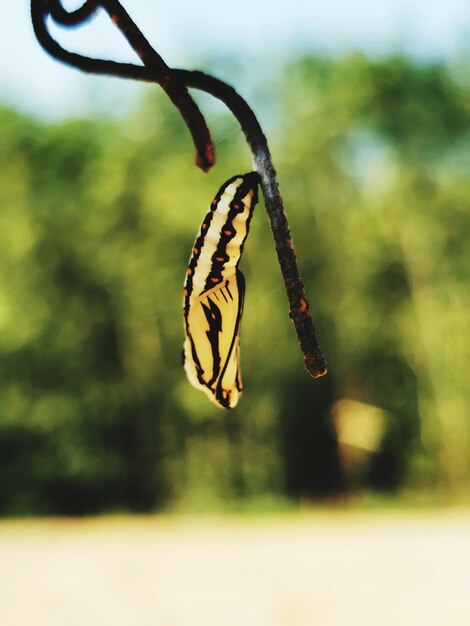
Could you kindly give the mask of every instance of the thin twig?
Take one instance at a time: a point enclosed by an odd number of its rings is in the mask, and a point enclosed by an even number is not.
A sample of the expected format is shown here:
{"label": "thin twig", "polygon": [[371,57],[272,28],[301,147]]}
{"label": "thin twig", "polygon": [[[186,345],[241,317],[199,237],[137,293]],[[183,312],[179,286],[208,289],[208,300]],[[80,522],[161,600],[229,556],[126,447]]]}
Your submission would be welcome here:
{"label": "thin twig", "polygon": [[326,360],[320,349],[306,296],[303,282],[299,270],[276,174],[266,138],[254,113],[247,103],[231,86],[213,77],[197,71],[173,70],[188,87],[193,87],[209,93],[223,102],[237,119],[252,150],[255,168],[260,176],[265,205],[272,231],[278,258],[290,306],[290,316],[294,324],[301,349],[303,353],[306,369],[315,378],[326,374]]}
{"label": "thin twig", "polygon": [[[152,81],[159,83],[180,112],[192,135],[196,150],[196,165],[207,172],[215,163],[215,154],[209,131],[204,118],[196,104],[189,94],[185,85],[179,82],[172,71],[145,38],[120,3],[115,0],[87,0],[82,7],[74,11],[67,11],[58,0],[31,0],[31,13],[33,26],[37,39],[46,51],[59,60],[87,72],[109,74],[106,68],[114,62],[90,58],[65,50],[50,35],[46,22],[49,15],[63,26],[73,27],[91,18],[99,7],[104,9],[124,35],[133,49],[152,73]],[[120,75],[113,71],[112,75]]]}
{"label": "thin twig", "polygon": [[[303,284],[298,267],[277,178],[266,139],[254,113],[245,100],[228,84],[202,72],[170,69],[153,49],[117,0],[88,1],[79,9],[71,13],[62,8],[58,0],[32,0],[31,6],[33,23],[38,40],[51,55],[86,72],[105,74],[160,84],[167,92],[182,114],[193,136],[199,155],[204,154],[207,160],[215,155],[208,150],[209,143],[202,141],[206,151],[199,151],[201,144],[196,142],[208,131],[203,117],[185,89],[191,87],[207,92],[222,101],[238,120],[253,154],[254,166],[260,176],[267,214],[269,218],[290,307],[290,315],[295,327],[307,370],[314,378],[326,374],[326,361],[319,347]],[[143,62],[144,66],[90,58],[66,51],[53,40],[47,30],[46,23],[47,14],[57,17],[65,25],[75,25],[93,14],[97,6],[103,7],[126,37]],[[51,4],[56,5],[55,11],[48,8]],[[193,104],[187,110],[188,102]]]}

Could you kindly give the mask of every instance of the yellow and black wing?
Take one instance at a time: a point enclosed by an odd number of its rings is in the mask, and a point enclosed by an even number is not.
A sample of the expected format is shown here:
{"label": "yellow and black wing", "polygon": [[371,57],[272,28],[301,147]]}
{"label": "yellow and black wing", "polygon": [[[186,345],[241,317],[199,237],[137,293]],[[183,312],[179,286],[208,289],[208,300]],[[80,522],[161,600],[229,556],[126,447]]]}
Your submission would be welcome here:
{"label": "yellow and black wing", "polygon": [[257,201],[258,174],[252,172],[229,180],[223,185],[214,199],[202,224],[194,246],[188,269],[185,283],[183,308],[185,321],[184,366],[187,376],[192,385],[204,391],[213,402],[223,408],[232,408],[237,404],[242,388],[239,361],[240,326],[244,300],[245,288],[244,278],[238,267],[254,207]]}
{"label": "yellow and black wing", "polygon": [[192,385],[204,391],[213,402],[224,408],[232,408],[237,404],[242,388],[239,361],[240,326],[243,309],[245,287],[242,273],[238,270],[232,277],[227,279],[221,284],[200,295],[192,304],[189,310],[186,322],[186,338],[184,346],[184,368],[188,378]]}

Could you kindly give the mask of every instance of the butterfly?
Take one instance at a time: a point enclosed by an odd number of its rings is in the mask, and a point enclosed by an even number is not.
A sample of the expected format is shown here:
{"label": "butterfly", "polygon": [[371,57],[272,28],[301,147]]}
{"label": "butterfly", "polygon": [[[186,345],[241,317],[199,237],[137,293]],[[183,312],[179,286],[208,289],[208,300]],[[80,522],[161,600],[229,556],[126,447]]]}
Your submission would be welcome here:
{"label": "butterfly", "polygon": [[195,387],[204,391],[211,401],[221,408],[232,408],[236,406],[242,391],[239,359],[240,345],[240,328],[244,302],[245,284],[243,275],[238,268],[254,208],[258,200],[258,189],[259,177],[257,173],[251,172],[244,175],[235,176],[222,185],[211,204],[209,210],[202,223],[191,255],[185,281],[183,307],[185,334],[183,353],[183,365],[189,382]]}

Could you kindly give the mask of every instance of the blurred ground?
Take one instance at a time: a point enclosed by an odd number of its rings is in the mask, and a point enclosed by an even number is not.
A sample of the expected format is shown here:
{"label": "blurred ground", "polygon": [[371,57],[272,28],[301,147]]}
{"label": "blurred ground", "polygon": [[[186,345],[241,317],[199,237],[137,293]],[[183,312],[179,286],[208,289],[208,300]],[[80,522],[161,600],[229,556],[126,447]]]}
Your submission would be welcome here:
{"label": "blurred ground", "polygon": [[220,626],[372,626],[470,625],[470,510],[423,513],[313,513],[294,515],[198,519],[166,517],[0,522],[0,624],[11,626]]}

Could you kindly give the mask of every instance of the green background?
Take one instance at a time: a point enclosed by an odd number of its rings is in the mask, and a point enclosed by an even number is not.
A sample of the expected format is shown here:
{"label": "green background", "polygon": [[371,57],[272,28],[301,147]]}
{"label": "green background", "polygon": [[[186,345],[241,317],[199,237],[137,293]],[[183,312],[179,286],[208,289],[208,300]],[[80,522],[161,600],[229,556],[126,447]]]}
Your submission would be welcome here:
{"label": "green background", "polygon": [[193,165],[194,151],[187,130],[167,99],[153,88],[133,113],[124,118],[45,123],[4,108],[0,112],[0,515],[81,514],[116,511],[193,510],[287,506],[300,502],[377,492],[403,497],[407,493],[452,501],[466,499],[470,464],[470,438],[465,403],[468,384],[468,208],[470,195],[469,88],[461,65],[421,64],[399,56],[373,61],[359,54],[333,59],[306,56],[283,68],[276,85],[259,91],[254,107],[266,112],[266,127],[318,336],[329,363],[328,377],[314,381],[304,371],[262,202],[256,209],[241,265],[248,285],[240,344],[245,391],[236,410],[223,413],[187,383],[181,364],[183,279],[194,238],[212,197],[227,178],[251,170],[251,157],[233,118],[201,101],[215,140],[218,164],[205,176]]}

